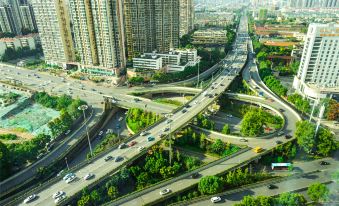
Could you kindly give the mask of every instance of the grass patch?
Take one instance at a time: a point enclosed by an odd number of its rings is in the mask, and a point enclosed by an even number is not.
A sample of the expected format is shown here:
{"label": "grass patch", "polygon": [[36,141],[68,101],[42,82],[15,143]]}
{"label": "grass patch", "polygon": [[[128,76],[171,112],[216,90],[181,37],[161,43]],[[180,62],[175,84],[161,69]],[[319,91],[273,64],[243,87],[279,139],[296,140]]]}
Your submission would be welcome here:
{"label": "grass patch", "polygon": [[[105,136],[103,141],[95,147],[93,151],[93,155],[95,156],[104,151],[110,148],[114,145],[119,142],[120,139],[118,138],[116,134],[112,133],[114,134],[109,134]],[[87,157],[88,159],[90,156],[90,154],[88,154]]]}
{"label": "grass patch", "polygon": [[158,103],[171,105],[176,106],[182,106],[183,104],[183,103],[177,100],[168,99],[160,98],[158,99],[153,100],[153,101]]}

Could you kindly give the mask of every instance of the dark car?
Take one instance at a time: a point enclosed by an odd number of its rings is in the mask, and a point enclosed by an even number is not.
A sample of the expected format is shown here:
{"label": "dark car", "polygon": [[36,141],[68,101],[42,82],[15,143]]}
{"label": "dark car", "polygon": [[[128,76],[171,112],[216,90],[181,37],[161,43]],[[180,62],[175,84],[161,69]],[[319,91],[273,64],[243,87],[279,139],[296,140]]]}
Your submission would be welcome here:
{"label": "dark car", "polygon": [[292,136],[287,134],[286,136],[285,134],[285,138],[288,139],[292,138]]}
{"label": "dark car", "polygon": [[185,108],[190,108],[191,107],[188,103],[187,105],[186,103]]}
{"label": "dark car", "polygon": [[186,113],[187,111],[188,110],[184,109],[183,108],[182,113]]}
{"label": "dark car", "polygon": [[112,160],[114,158],[111,156],[107,156],[107,158],[106,156],[104,160],[107,161]]}
{"label": "dark car", "polygon": [[191,175],[191,179],[192,177],[194,179],[199,177],[201,175],[198,173],[194,173]]}
{"label": "dark car", "polygon": [[320,164],[321,165],[330,165],[330,163],[325,161],[321,161]]}
{"label": "dark car", "polygon": [[120,156],[117,156],[115,160],[115,162],[119,162],[123,160],[124,158]]}
{"label": "dark car", "polygon": [[279,141],[276,141],[277,146],[278,145],[283,143],[283,142],[278,140]]}
{"label": "dark car", "polygon": [[280,108],[279,110],[280,112],[284,112],[285,110]]}
{"label": "dark car", "polygon": [[269,189],[274,189],[279,188],[275,185],[271,184],[266,187]]}

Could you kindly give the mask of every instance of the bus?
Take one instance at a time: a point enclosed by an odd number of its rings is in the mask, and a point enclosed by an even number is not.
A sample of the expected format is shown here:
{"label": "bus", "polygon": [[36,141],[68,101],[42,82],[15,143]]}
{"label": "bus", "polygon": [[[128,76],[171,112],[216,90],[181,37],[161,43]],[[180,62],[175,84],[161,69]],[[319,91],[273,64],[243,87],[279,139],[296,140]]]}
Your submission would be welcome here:
{"label": "bus", "polygon": [[292,167],[292,164],[290,163],[272,163],[271,166],[272,170],[290,170],[288,169]]}

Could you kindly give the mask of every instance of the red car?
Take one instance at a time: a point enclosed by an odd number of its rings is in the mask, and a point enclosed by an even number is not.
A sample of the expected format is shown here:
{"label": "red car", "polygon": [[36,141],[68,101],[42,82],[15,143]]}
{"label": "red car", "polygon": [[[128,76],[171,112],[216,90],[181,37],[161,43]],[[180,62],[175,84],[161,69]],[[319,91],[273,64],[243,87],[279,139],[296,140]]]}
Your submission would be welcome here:
{"label": "red car", "polygon": [[129,145],[128,143],[129,147],[131,147],[137,144],[137,142],[135,141],[130,142]]}

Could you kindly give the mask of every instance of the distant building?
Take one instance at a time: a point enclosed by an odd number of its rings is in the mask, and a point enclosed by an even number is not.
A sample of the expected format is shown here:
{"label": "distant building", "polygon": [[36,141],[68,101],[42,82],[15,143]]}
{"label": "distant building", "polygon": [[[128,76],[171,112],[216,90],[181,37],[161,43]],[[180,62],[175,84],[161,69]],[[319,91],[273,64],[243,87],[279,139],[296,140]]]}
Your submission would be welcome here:
{"label": "distant building", "polygon": [[259,14],[259,20],[266,20],[267,18],[267,9],[260,9]]}
{"label": "distant building", "polygon": [[175,49],[179,47],[179,0],[137,0],[124,0],[124,15],[127,44],[128,58],[130,59],[146,52],[151,52],[155,50],[161,53],[170,51],[170,49]]}
{"label": "distant building", "polygon": [[194,32],[193,37],[193,44],[197,44],[198,45],[202,44],[213,45],[223,45],[227,43],[227,31],[225,30],[216,30],[209,29],[205,30],[199,30]]}
{"label": "distant building", "polygon": [[137,57],[133,58],[133,68],[135,69],[144,70],[142,69],[158,70],[162,69],[166,71],[182,71],[187,67],[191,66],[195,66],[198,62],[199,64],[199,59],[197,55],[197,50],[193,49],[192,50],[188,49],[184,49],[186,50],[173,50],[167,53],[155,53],[157,52],[149,53],[145,53],[139,57]]}
{"label": "distant building", "polygon": [[303,9],[312,8],[339,8],[339,1],[337,0],[290,0],[290,7]]}
{"label": "distant building", "polygon": [[23,36],[19,36],[12,38],[4,38],[0,39],[0,56],[1,56],[5,53],[6,49],[10,48],[16,50],[17,50],[20,48],[24,48],[22,47],[28,48],[31,50],[36,49],[36,45],[38,44],[39,40],[38,41],[39,37],[38,34],[30,34],[28,35]]}
{"label": "distant building", "polygon": [[186,34],[187,34],[193,30],[194,28],[194,4],[193,0],[179,0],[179,4],[180,10],[179,14],[180,14],[179,18],[180,28],[180,37],[181,37]]}
{"label": "distant building", "polygon": [[293,86],[297,92],[306,97],[312,99],[324,98],[329,96],[334,93],[339,93],[339,25],[331,23],[332,24],[310,24],[306,38],[302,55],[300,66],[297,74],[294,79]]}

